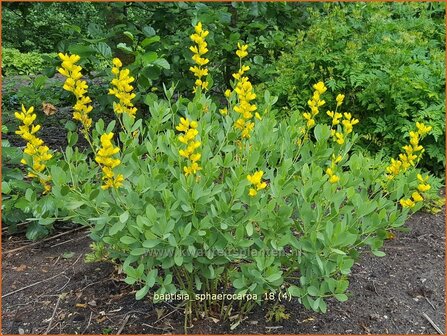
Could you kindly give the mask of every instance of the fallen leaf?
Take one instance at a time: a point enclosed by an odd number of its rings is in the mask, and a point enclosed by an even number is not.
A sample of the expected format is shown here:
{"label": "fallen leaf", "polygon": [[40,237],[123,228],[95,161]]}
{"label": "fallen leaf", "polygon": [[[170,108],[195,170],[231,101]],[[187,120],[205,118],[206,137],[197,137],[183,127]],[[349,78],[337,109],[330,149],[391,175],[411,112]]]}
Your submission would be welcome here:
{"label": "fallen leaf", "polygon": [[42,109],[45,114],[46,115],[48,116],[53,115],[57,112],[57,108],[53,105],[49,103],[43,103],[42,105]]}
{"label": "fallen leaf", "polygon": [[159,308],[161,309],[156,308],[157,319],[160,319],[163,315],[165,313],[165,309],[163,308]]}
{"label": "fallen leaf", "polygon": [[13,269],[15,269],[15,271],[20,272],[22,272],[28,267],[24,264],[21,265],[17,267]]}

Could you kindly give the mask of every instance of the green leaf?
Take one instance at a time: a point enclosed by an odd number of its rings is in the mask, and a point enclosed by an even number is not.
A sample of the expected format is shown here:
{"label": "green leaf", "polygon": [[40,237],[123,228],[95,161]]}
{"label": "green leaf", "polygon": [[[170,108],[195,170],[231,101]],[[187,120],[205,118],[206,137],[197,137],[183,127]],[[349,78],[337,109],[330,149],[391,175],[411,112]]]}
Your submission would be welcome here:
{"label": "green leaf", "polygon": [[111,235],[114,235],[120,231],[125,227],[125,223],[119,221],[112,225],[112,226],[109,231],[110,236]]}
{"label": "green leaf", "polygon": [[246,228],[247,235],[250,237],[253,235],[253,226],[251,222],[250,222],[248,223],[247,223],[245,228]]}
{"label": "green leaf", "polygon": [[320,294],[318,289],[314,286],[309,286],[307,289],[307,293],[312,296],[319,296]]}
{"label": "green leaf", "polygon": [[137,256],[139,256],[145,254],[147,250],[144,248],[136,248],[132,250],[131,249],[130,255]]}
{"label": "green leaf", "polygon": [[150,287],[146,285],[136,292],[135,296],[136,300],[140,300],[144,298],[148,292],[150,288]]}
{"label": "green leaf", "polygon": [[130,245],[131,244],[135,243],[137,240],[135,238],[128,236],[124,236],[120,238],[120,241],[124,244]]}
{"label": "green leaf", "polygon": [[348,298],[346,294],[336,294],[334,295],[337,300],[341,302],[344,302],[348,300]]}
{"label": "green leaf", "polygon": [[387,255],[382,251],[376,250],[375,250],[370,251],[376,256],[379,257],[383,257]]}
{"label": "green leaf", "polygon": [[100,53],[103,57],[108,59],[112,57],[112,51],[109,45],[108,45],[104,42],[100,42],[96,44],[94,48]]}
{"label": "green leaf", "polygon": [[158,274],[158,270],[156,269],[154,269],[150,271],[146,278],[146,286],[149,286],[147,287],[152,288],[154,285],[156,281],[156,278]]}
{"label": "green leaf", "polygon": [[152,64],[157,60],[158,56],[156,52],[150,51],[141,56],[143,67],[145,67],[151,64]]}
{"label": "green leaf", "polygon": [[2,181],[2,194],[9,194],[11,190],[11,189],[8,182]]}
{"label": "green leaf", "polygon": [[150,45],[159,41],[160,41],[160,37],[158,36],[151,36],[153,37],[148,37],[144,39],[141,43],[141,45],[144,49],[145,48]]}
{"label": "green leaf", "polygon": [[125,52],[131,54],[129,53],[133,53],[133,51],[131,47],[127,46],[127,44],[125,43],[119,43],[118,45],[117,43],[117,48]]}
{"label": "green leaf", "polygon": [[120,215],[119,218],[120,222],[122,223],[126,223],[129,218],[129,213],[130,212],[126,211]]}
{"label": "green leaf", "polygon": [[162,58],[156,60],[153,62],[156,66],[157,65],[162,68],[166,69],[170,69],[170,65],[167,61],[166,59]]}
{"label": "green leaf", "polygon": [[158,245],[161,241],[157,239],[148,239],[150,240],[146,240],[142,243],[143,247],[148,248],[152,248]]}

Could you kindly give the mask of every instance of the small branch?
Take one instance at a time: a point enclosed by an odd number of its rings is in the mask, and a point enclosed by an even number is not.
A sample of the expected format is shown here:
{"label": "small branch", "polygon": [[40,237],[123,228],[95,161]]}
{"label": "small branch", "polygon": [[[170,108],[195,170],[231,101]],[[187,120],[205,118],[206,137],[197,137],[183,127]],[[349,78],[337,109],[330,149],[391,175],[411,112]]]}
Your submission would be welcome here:
{"label": "small branch", "polygon": [[56,314],[57,309],[59,305],[61,298],[61,296],[59,296],[54,309],[48,326],[44,334],[45,335],[47,335],[50,330],[51,330],[51,326]]}
{"label": "small branch", "polygon": [[427,314],[423,313],[422,312],[423,317],[427,319],[427,320],[436,331],[441,335],[445,334],[441,331],[441,330],[433,321]]}
{"label": "small branch", "polygon": [[4,254],[7,254],[19,251],[29,247],[35,246],[37,245],[54,239],[80,230],[85,229],[85,227],[80,227],[75,229],[61,233],[51,237],[44,239],[40,241],[29,244],[12,250],[6,251],[5,250]]}
{"label": "small branch", "polygon": [[130,317],[130,314],[127,314],[123,320],[122,324],[118,331],[117,330],[117,335],[121,334],[121,332],[122,332]]}
{"label": "small branch", "polygon": [[47,279],[42,280],[27,286],[21,288],[13,291],[9,293],[2,295],[1,298],[4,298],[11,295],[29,288],[44,282],[49,281],[65,273],[65,271]]}
{"label": "small branch", "polygon": [[85,334],[85,333],[88,329],[91,323],[92,318],[93,314],[93,311],[91,311],[89,319],[87,325],[81,334]]}
{"label": "small branch", "polygon": [[425,296],[424,297],[426,300],[430,305],[433,309],[434,310],[436,310],[435,307],[431,301]]}

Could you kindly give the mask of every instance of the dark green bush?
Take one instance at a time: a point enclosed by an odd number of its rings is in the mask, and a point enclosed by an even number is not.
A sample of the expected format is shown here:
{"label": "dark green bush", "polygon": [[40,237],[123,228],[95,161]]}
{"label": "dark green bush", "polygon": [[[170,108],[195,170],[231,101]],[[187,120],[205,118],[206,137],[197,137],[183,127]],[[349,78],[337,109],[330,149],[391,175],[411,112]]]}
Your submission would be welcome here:
{"label": "dark green bush", "polygon": [[385,155],[393,156],[397,155],[405,141],[405,136],[417,120],[433,126],[432,134],[423,141],[427,157],[425,166],[435,173],[442,174],[444,170],[445,154],[445,45],[444,3],[347,3],[345,4],[326,4],[321,12],[314,11],[311,15],[312,24],[308,30],[298,32],[293,52],[283,54],[276,64],[277,74],[267,87],[280,97],[279,102],[282,106],[300,110],[306,108],[304,98],[310,96],[311,84],[323,79],[329,88],[336,92],[341,92],[347,94],[342,110],[352,112],[361,120],[359,132],[363,134],[361,146],[373,152],[383,150]]}

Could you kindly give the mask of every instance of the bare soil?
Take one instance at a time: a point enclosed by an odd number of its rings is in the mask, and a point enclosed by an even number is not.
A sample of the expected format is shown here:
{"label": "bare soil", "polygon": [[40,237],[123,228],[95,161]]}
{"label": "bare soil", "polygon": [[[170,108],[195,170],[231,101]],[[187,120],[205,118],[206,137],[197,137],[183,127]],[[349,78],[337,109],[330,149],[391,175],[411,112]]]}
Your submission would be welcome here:
{"label": "bare soil", "polygon": [[[184,334],[181,302],[168,302],[154,305],[149,298],[139,301],[134,300],[135,288],[124,283],[116,267],[110,263],[85,264],[83,256],[90,251],[88,233],[84,228],[74,232],[33,245],[21,235],[8,236],[4,234],[2,239],[2,334],[62,334]],[[289,319],[277,323],[267,322],[265,315],[271,304],[259,307],[234,330],[230,330],[230,324],[206,319],[196,320],[188,332],[194,334],[225,334],[229,333],[246,334],[379,334],[437,334],[436,330],[429,320],[445,334],[445,210],[437,215],[418,213],[408,221],[409,233],[397,233],[395,238],[387,241],[383,249],[387,255],[381,259],[366,251],[353,268],[349,290],[350,299],[344,303],[330,300],[327,314],[320,314],[305,310],[296,300],[284,303],[286,313],[290,314]],[[23,246],[27,246],[17,252],[8,252]]]}

